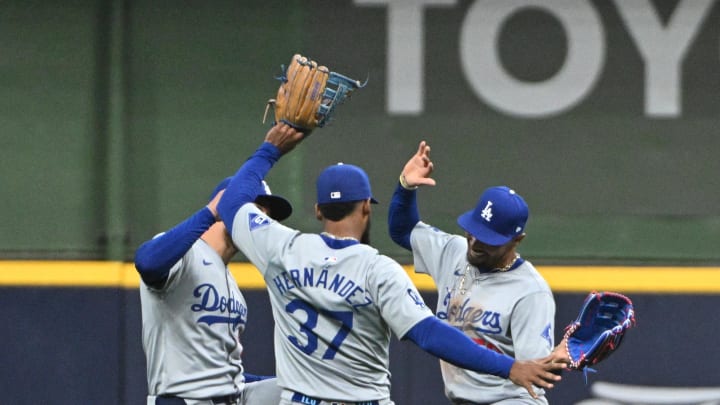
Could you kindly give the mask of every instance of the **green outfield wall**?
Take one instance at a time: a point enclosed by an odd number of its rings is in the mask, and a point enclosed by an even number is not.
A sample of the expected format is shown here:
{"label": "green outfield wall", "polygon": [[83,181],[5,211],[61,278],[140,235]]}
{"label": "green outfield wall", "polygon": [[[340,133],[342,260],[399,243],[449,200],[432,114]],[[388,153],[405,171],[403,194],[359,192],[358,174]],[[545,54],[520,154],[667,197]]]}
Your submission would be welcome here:
{"label": "green outfield wall", "polygon": [[372,241],[384,252],[408,264],[409,254],[392,243],[386,233],[386,209],[400,169],[422,139],[430,141],[438,186],[419,192],[422,219],[450,232],[459,232],[454,219],[473,205],[484,187],[507,183],[529,202],[531,215],[521,253],[542,264],[713,265],[720,263],[720,160],[716,157],[720,148],[720,8],[716,1],[538,1],[534,2],[370,0],[280,1],[49,1],[0,1],[0,119],[3,231],[0,235],[0,258],[9,259],[130,260],[138,243],[177,223],[202,206],[217,181],[232,173],[259,144],[269,125],[261,123],[267,99],[274,96],[278,83],[274,78],[295,51],[305,54],[344,74],[368,80],[367,87],[355,93],[328,127],[321,129],[276,165],[268,178],[274,190],[292,200],[296,212],[287,224],[312,232],[320,229],[312,214],[314,178],[323,167],[341,161],[366,167],[379,205],[374,214]]}

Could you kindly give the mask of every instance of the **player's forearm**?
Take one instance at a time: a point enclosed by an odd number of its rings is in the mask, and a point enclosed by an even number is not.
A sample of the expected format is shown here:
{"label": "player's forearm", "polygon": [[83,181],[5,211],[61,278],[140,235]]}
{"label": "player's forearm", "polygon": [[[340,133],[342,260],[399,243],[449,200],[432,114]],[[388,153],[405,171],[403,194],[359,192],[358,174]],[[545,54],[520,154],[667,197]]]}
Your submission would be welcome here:
{"label": "player's forearm", "polygon": [[242,205],[254,201],[258,193],[262,181],[272,167],[278,160],[281,156],[281,151],[275,146],[265,141],[247,160],[236,173],[226,189],[217,207],[219,215],[225,223],[228,230],[231,231],[235,214]]}
{"label": "player's forearm", "polygon": [[508,379],[514,361],[511,357],[497,353],[482,346],[476,344],[463,333],[433,316],[425,319],[413,327],[405,336],[429,353],[456,366],[481,373],[489,374]]}
{"label": "player's forearm", "polygon": [[166,232],[142,244],[136,251],[134,261],[137,270],[145,283],[151,285],[163,282],[167,277],[170,270],[175,263],[181,259],[197,240],[216,220],[210,209],[204,207],[178,225]]}
{"label": "player's forearm", "polygon": [[412,250],[410,237],[412,230],[419,221],[419,211],[417,205],[416,190],[408,190],[404,188],[398,183],[390,203],[388,213],[388,220],[389,232],[391,239],[399,245],[409,250]]}

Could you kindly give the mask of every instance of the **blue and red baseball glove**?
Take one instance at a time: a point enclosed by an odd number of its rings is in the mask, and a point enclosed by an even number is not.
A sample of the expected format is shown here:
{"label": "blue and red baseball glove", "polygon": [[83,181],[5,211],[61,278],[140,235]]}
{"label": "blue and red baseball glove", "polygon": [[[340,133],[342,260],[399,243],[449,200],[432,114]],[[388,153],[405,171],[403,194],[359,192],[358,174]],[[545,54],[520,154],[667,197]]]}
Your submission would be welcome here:
{"label": "blue and red baseball glove", "polygon": [[627,297],[621,294],[612,292],[599,292],[593,291],[586,298],[576,320],[568,325],[565,329],[564,340],[571,363],[569,368],[575,370],[582,371],[588,366],[592,366],[605,359],[619,347],[627,330],[635,325],[635,313],[632,301]]}

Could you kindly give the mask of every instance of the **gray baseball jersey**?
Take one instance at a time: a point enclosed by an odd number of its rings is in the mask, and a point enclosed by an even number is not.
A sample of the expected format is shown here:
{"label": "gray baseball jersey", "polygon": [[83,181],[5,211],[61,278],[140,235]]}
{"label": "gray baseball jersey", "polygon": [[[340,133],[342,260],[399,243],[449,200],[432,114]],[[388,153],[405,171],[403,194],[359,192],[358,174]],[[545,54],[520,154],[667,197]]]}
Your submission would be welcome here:
{"label": "gray baseball jersey", "polygon": [[325,400],[352,401],[387,400],[390,395],[389,348],[391,332],[400,337],[420,321],[434,314],[425,305],[416,288],[401,266],[372,247],[358,243],[339,249],[330,248],[319,235],[301,233],[269,219],[253,204],[245,204],[237,213],[233,223],[232,238],[263,275],[269,294],[275,320],[274,337],[278,383],[282,388]]}
{"label": "gray baseball jersey", "polygon": [[247,318],[246,302],[233,277],[218,254],[202,240],[197,240],[189,251],[172,268],[165,284],[161,289],[155,289],[141,283],[140,292],[143,326],[143,345],[147,359],[149,396],[163,394],[196,399],[238,394],[244,388],[243,368],[241,360],[242,347],[239,337],[244,329]]}
{"label": "gray baseball jersey", "polygon": [[[461,330],[477,343],[520,360],[539,358],[549,355],[554,346],[554,326],[555,304],[551,290],[546,282],[529,261],[525,261],[517,268],[504,272],[481,273],[466,261],[467,241],[465,237],[445,233],[420,221],[410,234],[416,272],[429,274],[433,278],[438,290],[437,316]],[[490,403],[512,398],[515,403],[548,403],[543,397],[537,401],[532,399],[525,389],[499,377],[466,370],[441,361],[441,367],[447,397],[451,400]],[[543,395],[542,389],[535,389],[538,394]]]}

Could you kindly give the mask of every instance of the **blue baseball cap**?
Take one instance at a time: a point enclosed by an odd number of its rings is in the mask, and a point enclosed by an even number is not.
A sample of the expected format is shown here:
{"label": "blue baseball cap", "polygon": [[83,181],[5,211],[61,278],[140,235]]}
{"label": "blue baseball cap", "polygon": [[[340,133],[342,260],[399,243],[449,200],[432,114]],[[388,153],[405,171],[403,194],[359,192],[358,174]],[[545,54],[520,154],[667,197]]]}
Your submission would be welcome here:
{"label": "blue baseball cap", "polygon": [[[267,182],[263,180],[256,191],[257,193],[254,202],[270,210],[269,216],[278,222],[288,218],[292,213],[292,206],[287,200],[280,196],[273,195]],[[226,189],[233,177],[227,177],[220,182],[211,193],[209,200],[211,200],[222,190]]]}
{"label": "blue baseball cap", "polygon": [[371,188],[368,176],[360,167],[349,164],[339,163],[328,167],[321,172],[316,181],[317,195],[317,203],[322,204],[342,202],[360,201],[370,199],[373,204],[379,203],[372,196]]}
{"label": "blue baseball cap", "polygon": [[475,237],[478,241],[491,246],[500,246],[506,244],[515,237],[523,233],[529,214],[528,206],[522,197],[513,190],[505,186],[497,186],[486,189],[482,194],[475,208],[459,216],[457,222],[463,229]]}
{"label": "blue baseball cap", "polygon": [[227,188],[228,185],[232,179],[232,177],[228,177],[224,179],[213,189],[213,190],[210,195],[208,201],[212,201],[215,196],[221,191]]}

